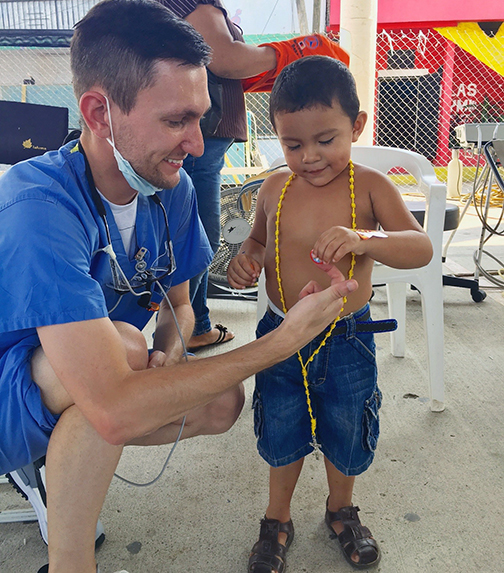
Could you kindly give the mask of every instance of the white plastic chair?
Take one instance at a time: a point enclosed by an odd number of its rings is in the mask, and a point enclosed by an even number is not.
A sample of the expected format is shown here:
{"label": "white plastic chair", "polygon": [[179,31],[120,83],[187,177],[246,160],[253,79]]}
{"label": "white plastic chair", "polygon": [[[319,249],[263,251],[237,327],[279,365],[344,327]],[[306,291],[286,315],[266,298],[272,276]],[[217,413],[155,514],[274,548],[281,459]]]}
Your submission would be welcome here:
{"label": "white plastic chair", "polygon": [[376,146],[370,147],[353,147],[352,159],[356,162],[373,168],[386,174],[394,167],[404,168],[416,179],[419,189],[426,197],[426,207],[424,227],[433,245],[433,255],[429,264],[424,267],[411,269],[396,269],[380,264],[375,264],[372,277],[373,284],[386,284],[389,310],[390,316],[398,320],[398,329],[391,334],[391,351],[394,356],[405,357],[406,290],[407,283],[413,285],[420,291],[427,347],[428,372],[431,404],[431,411],[444,411],[444,330],[443,307],[442,248],[446,201],[446,185],[439,181],[430,162],[421,155],[407,150]]}
{"label": "white plastic chair", "polygon": [[[391,333],[391,353],[397,357],[405,357],[406,288],[408,283],[413,285],[420,291],[427,347],[428,373],[431,406],[431,410],[437,412],[444,411],[444,336],[442,266],[442,247],[446,200],[446,186],[437,179],[431,163],[421,155],[407,150],[375,146],[358,146],[352,148],[352,158],[354,162],[368,166],[386,174],[393,168],[398,167],[405,169],[416,179],[419,189],[426,197],[426,210],[424,220],[424,227],[432,243],[433,255],[429,264],[422,268],[406,269],[396,269],[380,264],[375,264],[372,276],[372,284],[386,284],[390,317],[396,318],[398,322],[397,330]],[[266,298],[263,272],[259,280],[258,299],[258,317],[262,317],[266,308]]]}

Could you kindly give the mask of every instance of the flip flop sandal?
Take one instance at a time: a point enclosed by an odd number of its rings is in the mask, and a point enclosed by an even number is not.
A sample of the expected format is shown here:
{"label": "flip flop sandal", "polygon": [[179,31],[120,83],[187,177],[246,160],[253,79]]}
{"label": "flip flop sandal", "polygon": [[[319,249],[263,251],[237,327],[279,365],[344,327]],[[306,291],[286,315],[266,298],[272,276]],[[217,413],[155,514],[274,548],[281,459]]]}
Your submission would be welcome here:
{"label": "flip flop sandal", "polygon": [[[284,524],[277,520],[265,518],[261,520],[261,524],[259,540],[254,545],[249,560],[248,569],[248,573],[284,573],[286,565],[286,553],[292,542],[294,537],[294,529],[292,519]],[[284,545],[278,542],[278,535],[280,532],[284,533],[288,536]]]}
{"label": "flip flop sandal", "polygon": [[187,350],[190,352],[195,352],[202,349],[211,347],[212,346],[225,343],[225,342],[229,342],[234,339],[234,336],[226,341],[226,335],[229,333],[228,328],[219,323],[215,324],[213,328],[215,328],[219,331],[218,338],[214,342],[207,344],[195,347],[189,347]]}
{"label": "flip flop sandal", "polygon": [[[345,558],[349,564],[358,569],[364,569],[372,567],[378,564],[381,557],[381,553],[378,545],[368,528],[362,525],[358,516],[359,507],[355,506],[342,507],[338,512],[332,512],[327,509],[328,500],[327,498],[325,520],[328,527],[338,540]],[[345,529],[338,535],[331,525],[334,521],[340,521]],[[355,562],[351,557],[356,554],[359,558],[359,562]]]}

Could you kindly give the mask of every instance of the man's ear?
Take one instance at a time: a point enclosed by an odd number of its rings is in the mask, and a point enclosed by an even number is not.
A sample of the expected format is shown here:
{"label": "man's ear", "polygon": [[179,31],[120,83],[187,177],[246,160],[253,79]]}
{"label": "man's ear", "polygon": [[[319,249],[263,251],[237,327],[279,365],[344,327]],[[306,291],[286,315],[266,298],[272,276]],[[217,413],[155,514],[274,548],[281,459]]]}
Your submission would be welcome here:
{"label": "man's ear", "polygon": [[355,121],[353,126],[352,137],[352,142],[357,142],[359,138],[363,131],[367,121],[367,113],[364,111],[360,111]]}
{"label": "man's ear", "polygon": [[81,97],[79,103],[80,111],[84,120],[91,132],[100,138],[107,138],[111,136],[110,123],[110,119],[108,111],[106,99],[104,95],[98,91],[91,90],[84,93]]}

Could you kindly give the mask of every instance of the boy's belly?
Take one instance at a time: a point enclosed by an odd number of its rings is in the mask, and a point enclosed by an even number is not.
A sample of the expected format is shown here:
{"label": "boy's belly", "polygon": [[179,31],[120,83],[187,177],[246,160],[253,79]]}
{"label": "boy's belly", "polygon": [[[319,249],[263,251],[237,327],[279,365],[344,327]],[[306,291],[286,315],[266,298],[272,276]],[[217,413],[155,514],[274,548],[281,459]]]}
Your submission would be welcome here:
{"label": "boy's belly", "polygon": [[[319,269],[311,260],[308,255],[306,262],[303,257],[295,260],[291,257],[286,256],[281,259],[280,272],[286,306],[289,310],[299,299],[299,293],[311,280],[315,281],[323,288],[327,288],[330,284],[330,280],[327,274]],[[344,316],[359,309],[369,301],[372,292],[371,281],[371,276],[373,261],[367,257],[356,257],[356,263],[353,276],[359,284],[359,288],[349,295],[341,315]],[[266,280],[268,297],[279,309],[283,309],[278,286],[274,257],[268,257],[265,261]],[[337,264],[344,277],[348,278],[351,260],[350,254]]]}

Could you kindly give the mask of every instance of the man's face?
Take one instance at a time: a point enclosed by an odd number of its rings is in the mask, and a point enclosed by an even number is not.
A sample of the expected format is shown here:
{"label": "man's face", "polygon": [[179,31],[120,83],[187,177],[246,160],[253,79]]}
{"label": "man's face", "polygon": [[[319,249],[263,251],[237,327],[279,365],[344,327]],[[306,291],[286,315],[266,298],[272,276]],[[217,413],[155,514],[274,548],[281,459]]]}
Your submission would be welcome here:
{"label": "man's face", "polygon": [[180,65],[177,61],[165,60],[157,63],[155,84],[139,92],[134,109],[127,115],[122,113],[115,104],[112,108],[112,126],[116,147],[124,158],[129,161],[136,172],[153,185],[159,188],[171,188],[178,184],[180,178],[179,171],[185,158],[189,154],[199,157],[203,152],[203,140],[199,125],[200,119],[210,106],[210,101],[207,88],[207,76],[205,68],[186,65]]}
{"label": "man's face", "polygon": [[351,144],[357,140],[365,121],[365,114],[361,113],[354,124],[338,103],[334,101],[332,107],[320,106],[304,109],[296,112],[275,114],[275,122],[276,132],[282,147],[287,164],[292,171],[316,187],[324,186],[330,182],[346,169],[350,158]]}

